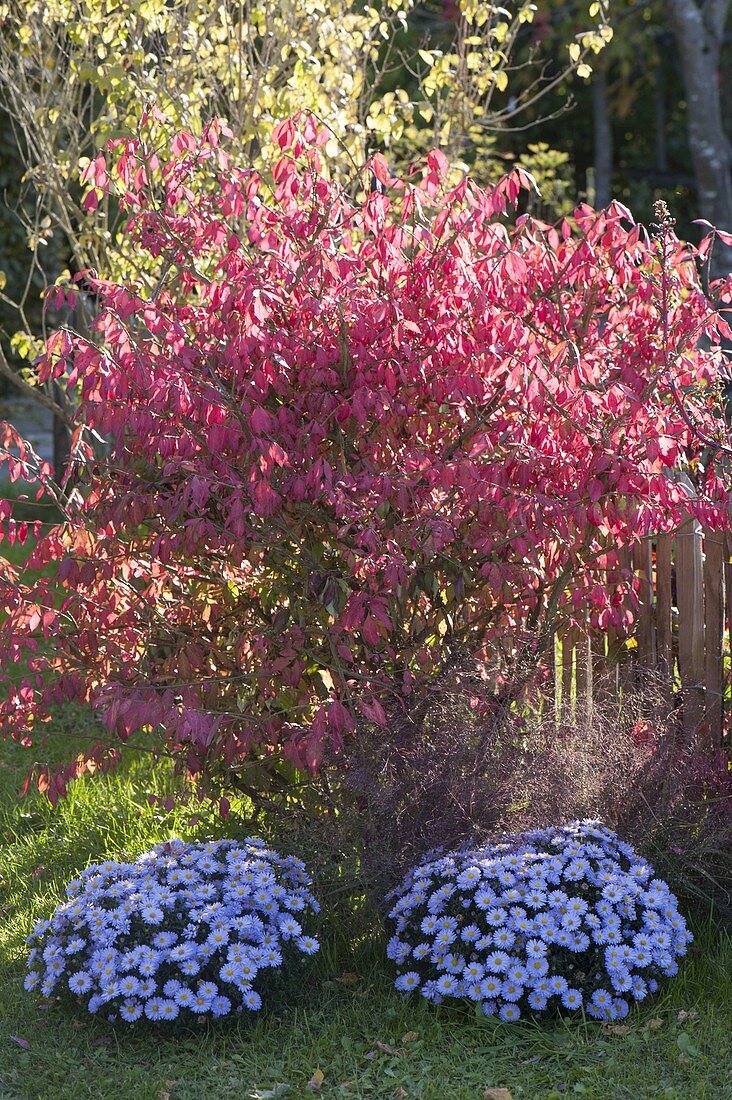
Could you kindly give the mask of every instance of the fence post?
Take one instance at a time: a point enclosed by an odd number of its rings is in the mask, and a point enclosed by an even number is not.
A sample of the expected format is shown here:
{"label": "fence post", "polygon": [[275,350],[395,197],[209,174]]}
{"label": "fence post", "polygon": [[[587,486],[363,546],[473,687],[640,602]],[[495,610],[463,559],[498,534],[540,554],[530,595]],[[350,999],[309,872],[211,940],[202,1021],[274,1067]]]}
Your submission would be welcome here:
{"label": "fence post", "polygon": [[723,659],[722,653],[724,622],[724,533],[704,530],[704,565],[703,570],[704,588],[705,682],[706,720],[709,738],[708,747],[713,748],[720,746],[722,737]]}
{"label": "fence post", "polygon": [[[557,637],[554,631],[550,631],[545,653],[546,681],[545,694],[546,708],[555,724],[558,720],[557,709],[556,661],[556,651]],[[546,710],[542,704],[542,713]]]}
{"label": "fence post", "polygon": [[676,586],[679,617],[679,667],[683,704],[683,727],[688,732],[697,731],[704,719],[704,688],[705,676],[703,561],[701,527],[696,518],[690,517],[680,527],[676,536]]}
{"label": "fence post", "polygon": [[561,633],[562,658],[561,697],[560,712],[562,721],[571,721],[572,713],[572,701],[571,696],[572,690],[573,670],[574,631],[570,627],[565,626]]}
{"label": "fence post", "polygon": [[590,689],[592,705],[606,703],[610,695],[609,678],[611,674],[610,662],[606,653],[606,636],[602,631],[596,630],[591,637],[591,685]]}
{"label": "fence post", "polygon": [[591,666],[591,650],[589,633],[585,622],[585,628],[577,634],[576,643],[576,701],[577,719],[581,715],[589,721],[592,709]]}
{"label": "fence post", "polygon": [[652,556],[651,540],[646,538],[633,547],[633,566],[639,580],[639,602],[636,638],[637,642],[637,664],[641,679],[644,671],[649,671],[655,667],[653,613]]}
{"label": "fence post", "polygon": [[672,681],[674,670],[673,636],[672,629],[672,537],[668,534],[658,535],[656,543],[656,575],[655,579],[656,595],[656,642],[658,667],[665,690],[667,685],[669,694],[672,690]]}
{"label": "fence post", "polygon": [[[613,649],[617,664],[618,673],[617,677],[618,697],[620,701],[627,689],[632,687],[635,669],[635,663],[626,645],[630,632],[626,629],[613,631]],[[622,546],[617,553],[619,576],[632,570],[632,552],[629,546]]]}
{"label": "fence post", "polygon": [[[724,572],[724,628],[726,632],[726,644],[732,658],[732,536],[729,532],[724,536],[722,568]],[[724,667],[722,667],[722,680],[720,687],[722,694],[722,714],[723,716],[726,702],[726,679],[724,675]]]}

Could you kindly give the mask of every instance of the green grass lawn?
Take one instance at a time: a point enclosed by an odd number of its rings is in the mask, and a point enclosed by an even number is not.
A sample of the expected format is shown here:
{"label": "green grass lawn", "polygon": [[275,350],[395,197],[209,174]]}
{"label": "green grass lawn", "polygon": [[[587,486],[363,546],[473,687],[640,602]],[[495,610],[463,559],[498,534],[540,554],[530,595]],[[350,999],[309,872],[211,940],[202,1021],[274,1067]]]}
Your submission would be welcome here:
{"label": "green grass lawn", "polygon": [[[62,893],[64,882],[89,861],[125,851],[132,855],[171,835],[201,835],[214,826],[205,819],[190,829],[183,810],[167,817],[147,804],[146,793],[166,790],[166,776],[141,765],[117,776],[81,782],[55,811],[36,795],[20,801],[15,795],[28,761],[16,749],[3,747],[0,769],[0,1094],[1,1100],[194,1100],[286,1097],[483,1098],[489,1089],[507,1089],[514,1100],[554,1100],[582,1096],[596,1100],[636,1100],[654,1097],[678,1100],[728,1100],[732,1095],[732,940],[708,922],[698,926],[696,947],[667,992],[614,1029],[578,1022],[503,1024],[476,1018],[469,1010],[437,1009],[393,994],[378,935],[352,949],[343,922],[325,943],[314,974],[283,1013],[220,1027],[203,1027],[166,1037],[164,1031],[135,1035],[95,1019],[69,1018],[56,1005],[40,1005],[23,990],[25,936],[34,918],[48,915]],[[71,710],[62,717],[71,741],[85,717]]]}

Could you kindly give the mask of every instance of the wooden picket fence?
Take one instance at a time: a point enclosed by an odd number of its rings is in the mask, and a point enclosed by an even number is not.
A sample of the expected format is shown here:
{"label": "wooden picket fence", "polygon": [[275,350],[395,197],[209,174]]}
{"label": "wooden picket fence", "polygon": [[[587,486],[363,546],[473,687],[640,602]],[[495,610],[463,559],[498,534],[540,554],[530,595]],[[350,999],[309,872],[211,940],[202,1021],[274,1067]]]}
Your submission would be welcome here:
{"label": "wooden picket fence", "polygon": [[550,649],[554,663],[555,704],[559,715],[570,706],[592,707],[594,700],[605,701],[652,679],[668,697],[668,703],[681,709],[684,729],[697,735],[701,744],[712,749],[721,746],[730,716],[730,653],[732,649],[732,541],[726,533],[703,530],[697,520],[691,518],[675,533],[645,538],[621,558],[621,567],[632,568],[640,582],[640,604],[629,636],[613,631],[590,633],[566,630]]}

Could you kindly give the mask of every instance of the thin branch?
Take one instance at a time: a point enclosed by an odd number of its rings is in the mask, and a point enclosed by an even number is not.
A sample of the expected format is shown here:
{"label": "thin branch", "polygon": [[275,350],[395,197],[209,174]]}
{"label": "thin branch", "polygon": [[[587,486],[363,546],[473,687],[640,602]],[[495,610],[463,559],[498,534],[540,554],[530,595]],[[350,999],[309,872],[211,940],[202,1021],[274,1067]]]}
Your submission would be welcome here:
{"label": "thin branch", "polygon": [[0,374],[6,378],[26,396],[50,411],[57,417],[71,430],[75,427],[74,422],[65,409],[51,398],[42,388],[30,385],[10,366],[1,347],[0,348]]}

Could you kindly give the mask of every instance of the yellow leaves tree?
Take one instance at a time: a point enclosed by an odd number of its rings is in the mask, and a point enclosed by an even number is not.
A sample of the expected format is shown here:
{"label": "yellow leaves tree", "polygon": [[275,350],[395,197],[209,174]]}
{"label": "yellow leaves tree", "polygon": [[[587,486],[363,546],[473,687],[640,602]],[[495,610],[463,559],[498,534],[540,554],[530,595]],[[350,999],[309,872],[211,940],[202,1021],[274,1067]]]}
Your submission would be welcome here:
{"label": "yellow leaves tree", "polygon": [[[580,31],[573,25],[560,61],[549,70],[540,62],[541,46],[528,32],[537,11],[534,4],[521,0],[507,8],[477,0],[456,0],[454,17],[444,20],[444,6],[412,0],[381,0],[370,5],[351,0],[0,0],[0,101],[12,122],[25,170],[26,201],[22,204],[31,268],[51,282],[69,278],[46,260],[50,240],[60,241],[71,271],[92,268],[116,280],[136,276],[135,257],[124,252],[116,206],[106,199],[95,209],[85,209],[79,176],[109,139],[133,131],[144,107],[152,102],[178,127],[199,133],[204,120],[215,114],[225,116],[252,165],[265,169],[273,153],[269,135],[275,123],[301,109],[311,111],[334,132],[328,157],[340,154],[349,165],[361,165],[368,151],[382,145],[397,170],[430,145],[442,145],[461,173],[470,167],[480,172],[480,157],[491,149],[491,134],[510,125],[570,72],[588,73],[591,56],[608,41],[607,0],[594,0]],[[33,359],[32,341],[39,336],[24,319],[27,294],[37,292],[37,279],[22,285],[18,297],[0,290],[7,304],[17,306],[24,334],[15,343]],[[0,350],[0,371],[17,382],[17,376]]]}
{"label": "yellow leaves tree", "polygon": [[[413,123],[398,135],[397,158],[413,159],[415,150],[438,144],[457,168],[484,178],[495,174],[495,135],[505,130],[522,129],[528,120],[534,126],[541,117],[541,101],[576,73],[580,78],[590,78],[594,58],[613,37],[608,20],[608,0],[592,0],[584,20],[574,11],[571,23],[564,15],[525,0],[506,6],[474,0],[457,0],[452,4],[419,4],[412,22],[421,29],[421,47],[404,60],[405,69],[412,74],[415,91],[411,107]],[[372,103],[369,124],[385,145],[391,140],[389,119],[379,119],[380,102]],[[551,17],[550,49],[544,39],[548,13]]]}
{"label": "yellow leaves tree", "polygon": [[276,121],[304,108],[317,114],[355,155],[364,142],[363,99],[376,79],[384,41],[392,35],[395,22],[405,19],[410,0],[390,0],[385,13],[336,0],[17,0],[0,6],[0,94],[14,123],[27,170],[26,179],[57,228],[67,234],[74,259],[81,266],[106,267],[110,243],[107,227],[85,216],[79,206],[78,173],[109,139],[133,130],[145,103],[152,101],[178,126],[198,133],[204,120],[214,114],[224,114],[251,161],[266,161],[270,130]]}
{"label": "yellow leaves tree", "polygon": [[[133,131],[145,105],[153,101],[175,126],[198,133],[205,118],[224,114],[253,165],[265,166],[271,153],[269,134],[275,122],[304,108],[313,112],[334,131],[345,156],[364,159],[366,99],[378,77],[396,27],[404,22],[412,0],[388,0],[378,9],[340,0],[12,0],[0,4],[0,101],[12,123],[25,170],[22,212],[29,251],[29,268],[54,282],[59,265],[45,263],[49,238],[60,239],[72,270],[94,269],[116,279],[134,275],[134,257],[124,254],[115,205],[104,201],[95,210],[84,210],[80,174],[109,139]],[[38,294],[38,280],[20,281],[15,297],[3,291],[6,304],[16,307],[24,333],[12,343],[12,351],[34,357],[31,342],[39,336],[26,321],[28,294]],[[20,380],[0,349],[0,370],[16,383]],[[382,110],[392,120],[404,104],[396,98]]]}

